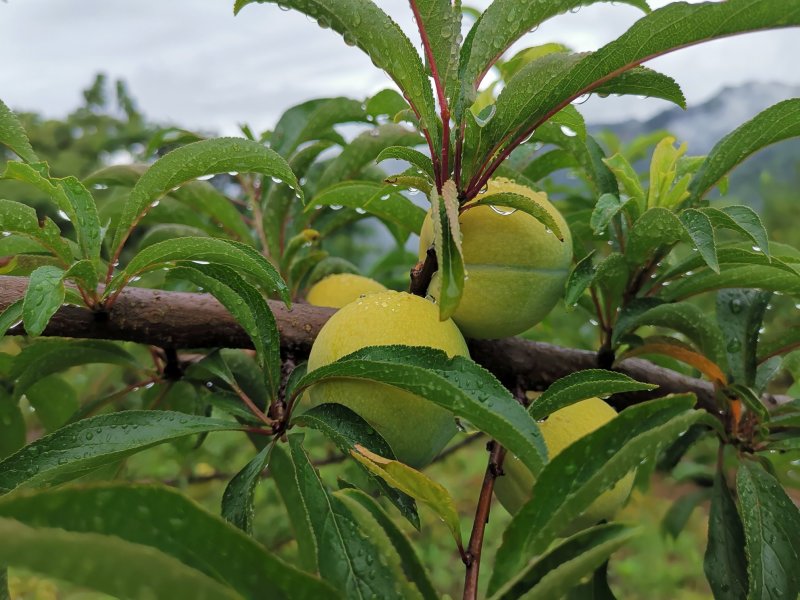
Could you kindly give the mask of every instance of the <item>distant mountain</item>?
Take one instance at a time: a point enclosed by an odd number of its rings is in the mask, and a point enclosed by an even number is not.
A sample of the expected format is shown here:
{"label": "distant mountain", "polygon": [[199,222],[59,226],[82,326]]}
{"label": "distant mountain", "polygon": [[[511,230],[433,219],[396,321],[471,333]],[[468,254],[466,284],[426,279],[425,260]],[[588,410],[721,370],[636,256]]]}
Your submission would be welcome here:
{"label": "distant mountain", "polygon": [[[786,99],[800,97],[800,87],[778,83],[751,83],[723,88],[719,93],[704,103],[690,107],[685,111],[677,107],[663,112],[645,121],[633,120],[619,123],[589,125],[589,131],[594,133],[604,130],[611,130],[624,141],[628,141],[640,135],[661,129],[671,132],[679,142],[687,142],[689,155],[706,155],[721,138],[769,106]],[[763,173],[768,173],[774,180],[800,183],[800,139],[791,139],[769,147],[753,155],[732,172],[730,193],[759,210],[762,204],[760,180]]]}
{"label": "distant mountain", "polygon": [[759,83],[751,82],[739,86],[725,87],[716,95],[702,104],[691,106],[685,111],[677,107],[664,111],[645,121],[633,120],[619,123],[591,125],[589,130],[596,131],[607,129],[613,131],[624,140],[630,140],[638,135],[660,129],[664,129],[674,133],[677,139],[688,143],[688,153],[694,155],[706,154],[719,139],[766,108],[778,102],[789,98],[800,97],[800,86],[793,86],[780,83]]}

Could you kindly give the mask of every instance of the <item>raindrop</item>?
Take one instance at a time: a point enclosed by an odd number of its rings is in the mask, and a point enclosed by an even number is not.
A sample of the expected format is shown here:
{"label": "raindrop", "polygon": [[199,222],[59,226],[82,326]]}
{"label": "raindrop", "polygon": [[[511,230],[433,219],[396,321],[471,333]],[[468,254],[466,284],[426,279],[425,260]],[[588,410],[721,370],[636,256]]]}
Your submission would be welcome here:
{"label": "raindrop", "polygon": [[567,126],[563,125],[560,128],[563,134],[569,137],[573,137],[577,136],[577,132]]}
{"label": "raindrop", "polygon": [[505,210],[494,205],[490,205],[490,207],[493,211],[499,215],[506,216],[513,214],[518,209],[512,208]]}
{"label": "raindrop", "polygon": [[739,314],[743,308],[742,303],[738,298],[733,298],[729,303],[729,307],[730,311],[734,314]]}

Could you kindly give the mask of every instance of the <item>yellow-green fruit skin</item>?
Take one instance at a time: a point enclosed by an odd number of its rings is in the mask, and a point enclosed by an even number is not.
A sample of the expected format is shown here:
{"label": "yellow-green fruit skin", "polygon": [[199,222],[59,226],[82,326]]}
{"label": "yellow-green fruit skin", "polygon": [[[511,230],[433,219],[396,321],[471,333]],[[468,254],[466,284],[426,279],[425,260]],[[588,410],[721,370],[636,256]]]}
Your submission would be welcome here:
{"label": "yellow-green fruit skin", "polygon": [[[546,195],[505,179],[490,180],[486,194],[479,197],[483,200],[502,192],[520,194],[537,200],[557,222],[564,236],[563,242],[547,230],[543,224],[533,217],[519,210],[507,215],[499,214],[490,206],[480,206],[466,210],[459,218],[462,233],[464,258],[467,277],[462,298],[453,318],[466,337],[485,339],[512,336],[523,332],[542,320],[552,309],[561,297],[572,260],[572,241],[567,223],[555,207],[546,199]],[[419,257],[423,259],[434,238],[430,214],[424,222],[420,235]],[[436,298],[437,277],[430,287],[431,294]],[[498,206],[501,211],[509,210]]]}
{"label": "yellow-green fruit skin", "polygon": [[350,273],[342,273],[327,276],[313,285],[309,290],[306,296],[306,301],[311,305],[334,308],[341,308],[363,295],[385,291],[386,289],[383,285],[373,279]]}
{"label": "yellow-green fruit skin", "polygon": [[[310,372],[366,346],[399,344],[430,347],[445,351],[448,356],[468,356],[468,350],[462,334],[451,320],[439,321],[438,307],[426,299],[403,292],[385,291],[360,298],[337,311],[322,328],[314,343],[309,356],[308,368]],[[424,467],[438,454],[456,432],[455,422],[451,413],[418,396],[381,383],[353,380],[326,381],[309,389],[312,404],[335,403],[347,406],[371,424],[389,444],[400,461],[416,468]]]}
{"label": "yellow-green fruit skin", "polygon": [[[597,429],[613,419],[617,413],[611,406],[596,397],[573,404],[551,414],[548,419],[539,424],[551,460],[573,442]],[[504,475],[497,480],[495,486],[495,494],[502,505],[513,515],[531,498],[535,478],[527,468],[516,456],[509,454],[503,464]],[[604,492],[576,519],[562,531],[562,535],[569,535],[601,520],[611,518],[628,498],[633,484],[635,472],[631,471],[610,489]]]}

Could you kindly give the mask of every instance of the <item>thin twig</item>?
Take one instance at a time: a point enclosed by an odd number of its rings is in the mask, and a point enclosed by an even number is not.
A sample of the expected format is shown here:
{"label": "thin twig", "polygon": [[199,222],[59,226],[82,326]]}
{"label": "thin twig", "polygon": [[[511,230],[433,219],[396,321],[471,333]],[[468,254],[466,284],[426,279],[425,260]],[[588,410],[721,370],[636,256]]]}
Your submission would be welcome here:
{"label": "thin twig", "polygon": [[486,524],[488,523],[494,486],[496,479],[503,474],[502,466],[506,451],[497,441],[490,441],[487,447],[490,451],[490,455],[481,489],[470,539],[463,559],[466,566],[466,570],[463,599],[468,600],[477,600],[480,562]]}

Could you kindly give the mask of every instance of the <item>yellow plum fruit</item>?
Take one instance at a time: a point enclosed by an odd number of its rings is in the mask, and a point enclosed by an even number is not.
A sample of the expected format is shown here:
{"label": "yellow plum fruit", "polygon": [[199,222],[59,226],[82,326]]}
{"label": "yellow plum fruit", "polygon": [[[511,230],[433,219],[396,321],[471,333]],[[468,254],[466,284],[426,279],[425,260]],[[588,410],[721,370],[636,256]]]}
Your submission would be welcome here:
{"label": "yellow plum fruit", "polygon": [[[542,320],[561,298],[572,260],[572,243],[569,229],[563,217],[544,194],[505,179],[490,180],[486,194],[479,196],[482,200],[503,192],[519,194],[535,200],[550,214],[559,226],[564,237],[563,243],[539,221],[528,214],[503,207],[481,206],[467,209],[459,217],[467,277],[462,298],[453,318],[465,336],[484,339],[512,336],[523,332]],[[422,261],[433,240],[433,226],[429,215],[424,222],[420,236],[419,256]],[[436,299],[438,278],[435,274],[429,293]]]}
{"label": "yellow plum fruit", "polygon": [[[437,306],[425,299],[405,292],[385,291],[359,298],[339,310],[322,328],[314,343],[309,357],[308,368],[310,372],[364,347],[397,344],[429,347],[445,351],[448,356],[468,356],[467,346],[456,325],[450,320],[440,321]],[[456,432],[454,418],[450,412],[416,395],[382,383],[343,379],[324,382],[311,387],[309,393],[312,404],[339,403],[356,412],[378,431],[391,447],[399,460],[415,468],[425,466],[439,453]]]}
{"label": "yellow plum fruit", "polygon": [[[568,406],[553,413],[544,421],[539,424],[551,460],[569,445],[612,420],[618,414],[610,405],[597,398],[591,398]],[[502,505],[512,514],[516,514],[531,497],[535,479],[531,472],[516,456],[509,454],[503,464],[504,476],[497,479],[495,486],[495,494]],[[631,471],[611,488],[602,493],[578,518],[566,526],[562,534],[568,535],[602,520],[611,518],[628,498],[633,484],[635,472]]]}
{"label": "yellow plum fruit", "polygon": [[379,292],[387,290],[384,286],[375,280],[362,276],[350,273],[331,274],[315,283],[309,290],[306,296],[306,301],[311,305],[334,308],[341,308],[363,295]]}

